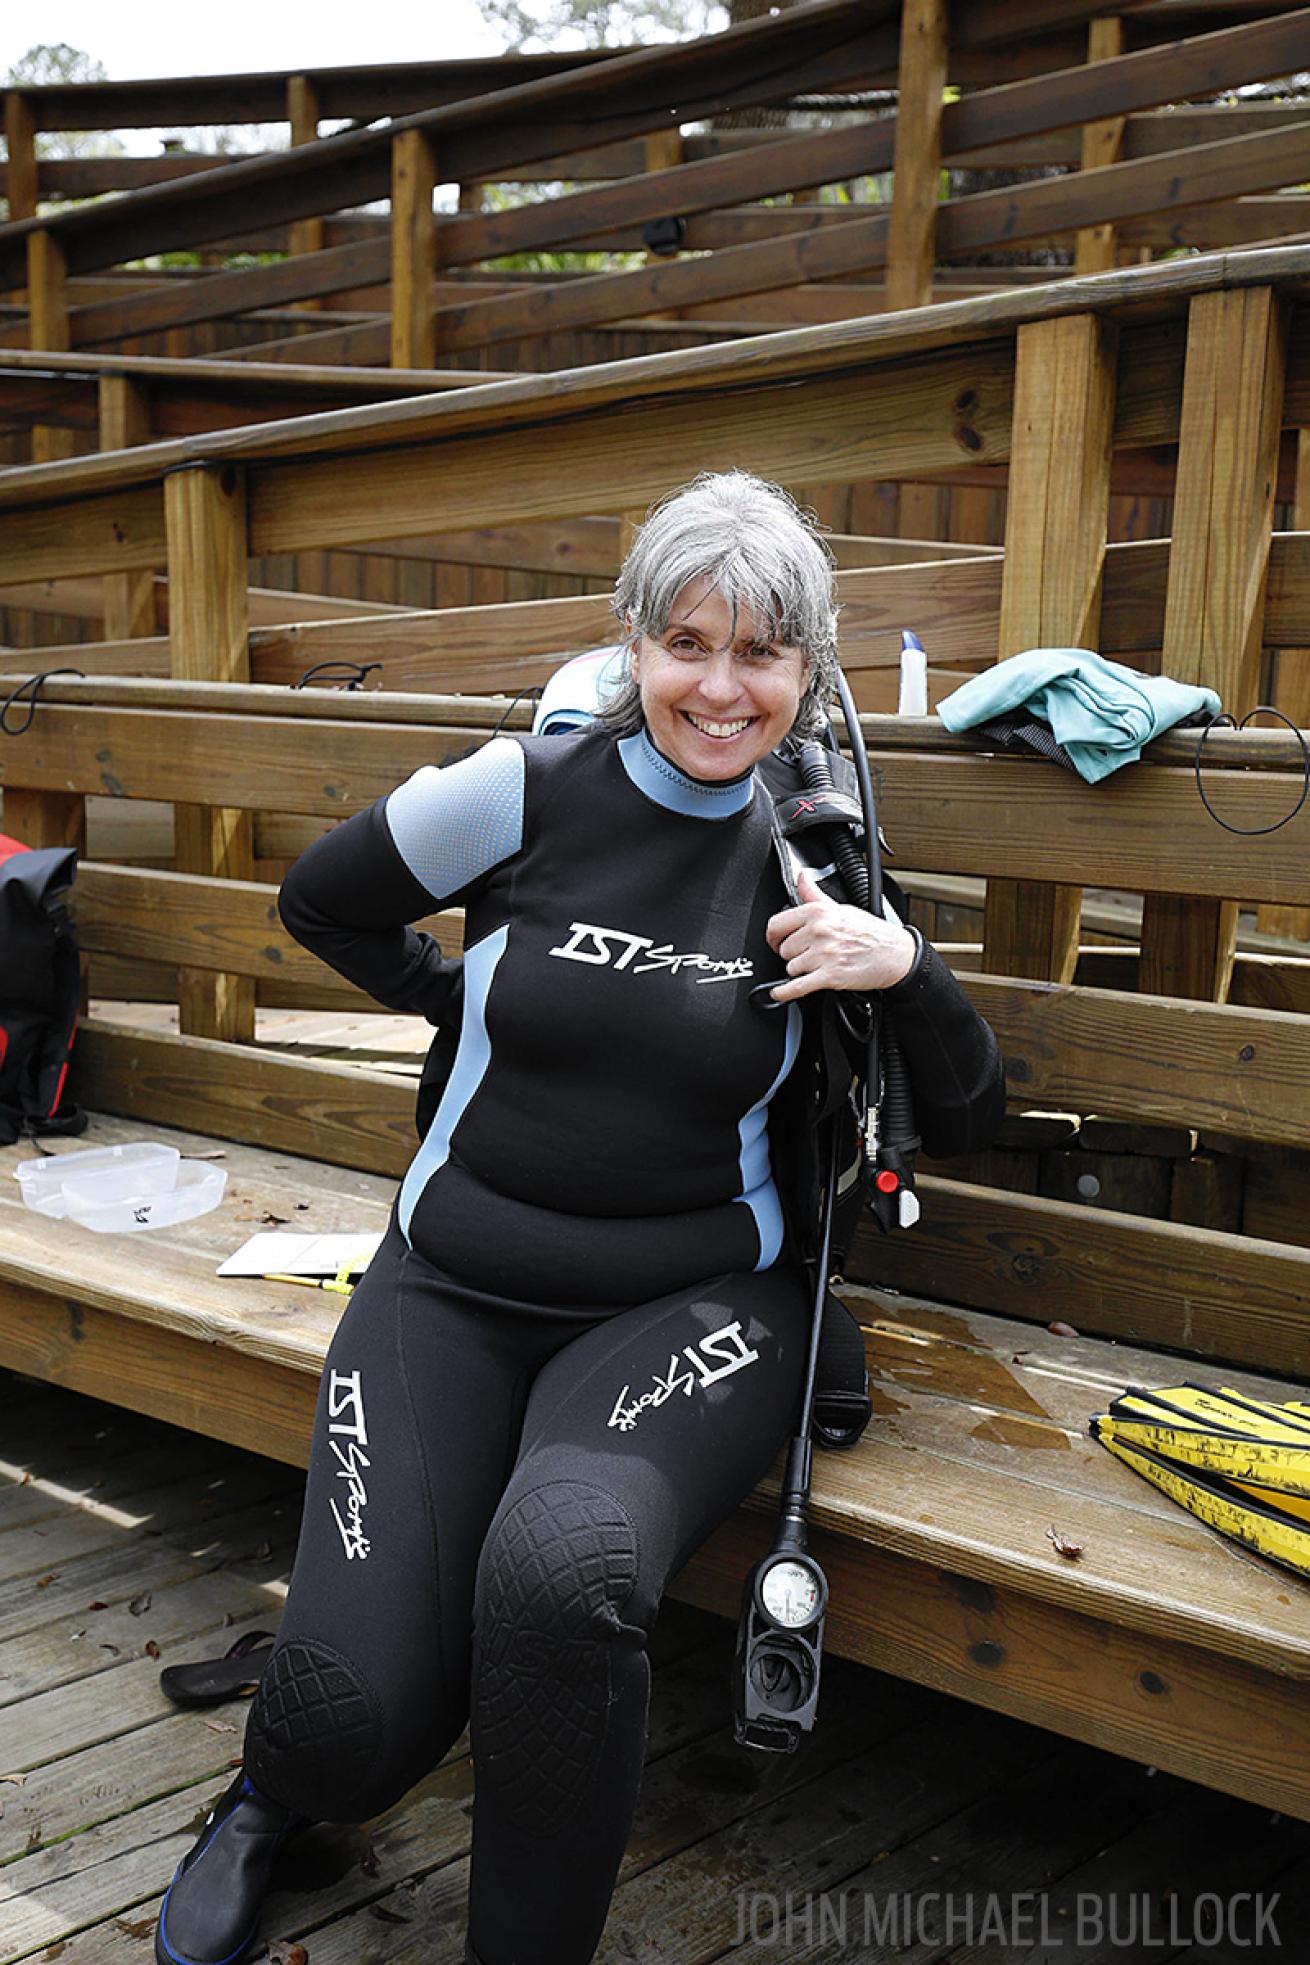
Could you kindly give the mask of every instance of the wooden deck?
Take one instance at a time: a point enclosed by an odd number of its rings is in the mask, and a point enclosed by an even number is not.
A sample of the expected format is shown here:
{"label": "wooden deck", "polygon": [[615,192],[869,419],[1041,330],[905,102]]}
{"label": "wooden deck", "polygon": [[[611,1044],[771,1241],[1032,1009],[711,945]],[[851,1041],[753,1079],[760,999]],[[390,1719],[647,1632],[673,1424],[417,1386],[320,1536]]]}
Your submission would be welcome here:
{"label": "wooden deck", "polygon": [[[834,1658],[828,1662],[820,1729],[795,1758],[766,1756],[733,1746],[728,1709],[732,1629],[724,1622],[670,1601],[659,1619],[649,1755],[639,1815],[601,1950],[599,1965],[705,1965],[716,1959],[1004,1961],[1303,1958],[1310,1925],[1310,1827]],[[64,1965],[146,1965],[159,1896],[239,1755],[243,1701],[191,1714],[171,1707],[158,1690],[159,1665],[223,1651],[243,1630],[276,1626],[297,1531],[303,1478],[284,1465],[8,1372],[0,1375],[0,1866],[0,1962],[60,1959]],[[317,1826],[287,1852],[267,1915],[268,1957],[282,1965],[451,1965],[461,1958],[473,1779],[466,1738],[398,1807],[364,1827]],[[1237,1944],[1191,1945],[1218,1921]]]}

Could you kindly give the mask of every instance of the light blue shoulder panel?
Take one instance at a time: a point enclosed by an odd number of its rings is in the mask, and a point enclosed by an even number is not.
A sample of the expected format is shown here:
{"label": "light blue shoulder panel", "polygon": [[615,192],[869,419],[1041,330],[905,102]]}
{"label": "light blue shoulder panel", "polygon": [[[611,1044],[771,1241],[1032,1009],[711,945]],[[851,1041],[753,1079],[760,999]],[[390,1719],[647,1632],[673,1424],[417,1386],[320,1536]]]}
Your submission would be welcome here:
{"label": "light blue shoulder panel", "polygon": [[438,901],[443,900],[511,856],[522,845],[525,765],[523,748],[510,737],[493,738],[474,756],[442,768],[423,766],[389,795],[384,807],[388,828],[407,868]]}

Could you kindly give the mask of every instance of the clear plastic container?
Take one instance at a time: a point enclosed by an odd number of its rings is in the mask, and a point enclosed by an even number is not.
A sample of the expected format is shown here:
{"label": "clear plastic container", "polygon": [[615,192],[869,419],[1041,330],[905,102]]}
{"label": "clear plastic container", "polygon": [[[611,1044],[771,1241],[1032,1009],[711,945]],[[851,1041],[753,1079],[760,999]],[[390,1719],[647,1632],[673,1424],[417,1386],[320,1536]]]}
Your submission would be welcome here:
{"label": "clear plastic container", "polygon": [[25,1206],[54,1218],[62,1218],[69,1212],[63,1184],[70,1178],[106,1177],[129,1184],[125,1191],[155,1193],[174,1184],[180,1155],[176,1148],[157,1141],[137,1141],[111,1147],[52,1154],[21,1163],[16,1170]]}
{"label": "clear plastic container", "polygon": [[114,1170],[73,1174],[63,1184],[67,1217],[94,1231],[105,1233],[130,1233],[179,1223],[210,1211],[219,1204],[226,1186],[227,1171],[204,1161],[177,1159],[168,1180],[158,1180],[156,1168],[134,1181]]}

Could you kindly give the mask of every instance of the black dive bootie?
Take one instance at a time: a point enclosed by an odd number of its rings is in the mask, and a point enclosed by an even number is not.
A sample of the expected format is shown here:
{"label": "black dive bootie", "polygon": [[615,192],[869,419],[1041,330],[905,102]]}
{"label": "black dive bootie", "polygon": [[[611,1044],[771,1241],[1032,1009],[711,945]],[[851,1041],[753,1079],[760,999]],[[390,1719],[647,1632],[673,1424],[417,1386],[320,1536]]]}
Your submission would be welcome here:
{"label": "black dive bootie", "polygon": [[273,1863],[285,1838],[306,1819],[263,1795],[242,1771],[212,1809],[194,1848],[181,1860],[163,1903],[154,1941],[157,1965],[234,1965],[255,1937]]}

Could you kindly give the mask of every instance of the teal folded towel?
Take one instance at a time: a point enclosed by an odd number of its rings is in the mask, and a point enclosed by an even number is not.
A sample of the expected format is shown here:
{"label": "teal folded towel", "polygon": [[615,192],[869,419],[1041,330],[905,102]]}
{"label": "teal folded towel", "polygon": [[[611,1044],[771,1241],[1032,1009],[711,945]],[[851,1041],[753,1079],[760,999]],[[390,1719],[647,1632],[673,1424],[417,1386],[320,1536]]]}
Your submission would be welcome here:
{"label": "teal folded towel", "polygon": [[1166,676],[1146,675],[1084,648],[1038,648],[1019,653],[976,675],[939,703],[936,712],[948,729],[958,732],[1020,707],[1047,724],[1084,780],[1095,782],[1137,758],[1146,742],[1198,710],[1220,711],[1220,697],[1209,688],[1181,683]]}

